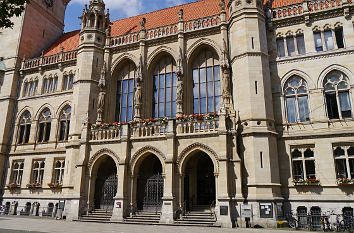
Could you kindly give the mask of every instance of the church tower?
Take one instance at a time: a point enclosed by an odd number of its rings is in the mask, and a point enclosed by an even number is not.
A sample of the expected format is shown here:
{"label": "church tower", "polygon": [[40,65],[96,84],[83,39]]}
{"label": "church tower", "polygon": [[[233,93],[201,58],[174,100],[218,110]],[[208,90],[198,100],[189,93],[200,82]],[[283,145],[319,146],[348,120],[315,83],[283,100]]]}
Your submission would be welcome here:
{"label": "church tower", "polygon": [[261,0],[230,0],[228,4],[228,8],[230,12],[230,53],[232,64],[233,99],[240,123],[239,127],[242,144],[240,151],[244,161],[244,165],[247,172],[247,187],[244,187],[244,194],[246,202],[252,204],[255,214],[259,216],[259,202],[266,201],[274,204],[279,201],[280,191],[280,187],[277,146],[277,141],[274,123],[271,84],[267,44],[265,15],[263,9],[263,4]]}

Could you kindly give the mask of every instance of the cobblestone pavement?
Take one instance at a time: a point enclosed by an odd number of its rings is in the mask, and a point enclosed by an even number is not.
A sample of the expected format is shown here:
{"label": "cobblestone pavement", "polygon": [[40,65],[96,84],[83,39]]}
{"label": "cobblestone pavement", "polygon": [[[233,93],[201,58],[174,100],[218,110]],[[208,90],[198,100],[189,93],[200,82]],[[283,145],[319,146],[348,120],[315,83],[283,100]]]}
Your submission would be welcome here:
{"label": "cobblestone pavement", "polygon": [[146,225],[124,224],[111,224],[89,223],[62,221],[50,219],[24,217],[0,216],[0,233],[82,233],[80,232],[89,233],[93,233],[97,232],[102,233],[128,233],[133,232],[156,233],[185,233],[189,232],[198,233],[198,232],[205,233],[230,233],[228,232],[243,233],[290,233],[290,230],[253,229],[236,229],[192,227],[174,226],[156,226]]}

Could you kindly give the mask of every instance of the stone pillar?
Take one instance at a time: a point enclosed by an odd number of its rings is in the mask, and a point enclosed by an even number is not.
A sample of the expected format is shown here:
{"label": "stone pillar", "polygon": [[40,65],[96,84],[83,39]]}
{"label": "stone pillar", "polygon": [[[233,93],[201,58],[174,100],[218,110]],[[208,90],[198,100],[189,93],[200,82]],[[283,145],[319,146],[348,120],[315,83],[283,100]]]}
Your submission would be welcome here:
{"label": "stone pillar", "polygon": [[123,221],[125,216],[126,216],[126,208],[127,210],[126,202],[126,198],[124,194],[124,187],[125,183],[126,183],[124,178],[125,176],[126,166],[123,164],[119,166],[117,178],[118,178],[118,184],[116,196],[114,198],[115,205],[114,206],[113,213],[111,219],[111,221]]}
{"label": "stone pillar", "polygon": [[18,202],[17,201],[13,201],[11,204],[11,208],[10,215],[16,215],[17,213]]}
{"label": "stone pillar", "polygon": [[87,176],[88,182],[88,191],[87,210],[89,212],[93,210],[94,208],[94,198],[95,184],[97,177],[92,175],[91,176]]}
{"label": "stone pillar", "polygon": [[174,219],[174,199],[172,191],[173,189],[173,180],[174,164],[170,161],[171,162],[166,162],[165,166],[164,183],[164,194],[162,200],[163,204],[162,202],[161,214],[160,223],[173,223]]}

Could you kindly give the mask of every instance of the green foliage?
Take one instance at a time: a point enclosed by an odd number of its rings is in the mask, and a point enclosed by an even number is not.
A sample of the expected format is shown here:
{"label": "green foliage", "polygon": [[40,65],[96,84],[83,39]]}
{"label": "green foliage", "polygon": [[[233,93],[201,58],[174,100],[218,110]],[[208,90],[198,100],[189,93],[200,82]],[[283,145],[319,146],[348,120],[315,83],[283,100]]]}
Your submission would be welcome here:
{"label": "green foliage", "polygon": [[11,20],[11,17],[16,16],[20,16],[22,12],[23,12],[25,8],[25,4],[30,2],[30,0],[0,0],[0,28],[12,28],[14,24]]}

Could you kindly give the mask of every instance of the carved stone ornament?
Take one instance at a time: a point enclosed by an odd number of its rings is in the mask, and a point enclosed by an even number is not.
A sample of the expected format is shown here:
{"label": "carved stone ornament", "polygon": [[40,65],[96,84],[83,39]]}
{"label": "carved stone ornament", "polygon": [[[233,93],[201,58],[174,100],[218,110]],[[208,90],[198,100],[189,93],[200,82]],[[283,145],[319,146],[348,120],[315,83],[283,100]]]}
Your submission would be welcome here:
{"label": "carved stone ornament", "polygon": [[183,21],[183,9],[181,9],[178,13],[179,21]]}
{"label": "carved stone ornament", "polygon": [[183,62],[183,55],[181,47],[180,50],[179,57],[177,61],[177,65],[176,74],[178,79],[177,84],[177,96],[176,100],[177,108],[177,115],[182,115],[183,113],[183,97],[184,93],[183,89],[184,84],[183,83],[183,76],[184,74],[183,69],[184,71]]}
{"label": "carved stone ornament", "polygon": [[231,101],[230,82],[230,65],[228,57],[228,52],[225,40],[223,40],[222,58],[221,62],[222,76],[222,91],[223,105],[225,106],[229,106]]}
{"label": "carved stone ornament", "polygon": [[134,104],[135,110],[135,119],[140,119],[141,117],[142,96],[142,90],[143,72],[143,59],[141,54],[139,64],[135,73],[136,88],[135,91],[134,96],[134,100],[135,106]]}
{"label": "carved stone ornament", "polygon": [[141,22],[140,21],[141,29],[142,30],[146,30],[146,18],[143,18]]}
{"label": "carved stone ornament", "polygon": [[221,0],[220,5],[219,3],[220,9],[222,12],[225,11],[225,0]]}
{"label": "carved stone ornament", "polygon": [[97,110],[97,118],[96,122],[100,124],[103,120],[103,116],[105,101],[105,93],[104,88],[106,85],[106,63],[105,61],[101,70],[101,73],[98,86],[99,86],[100,89],[98,97]]}

